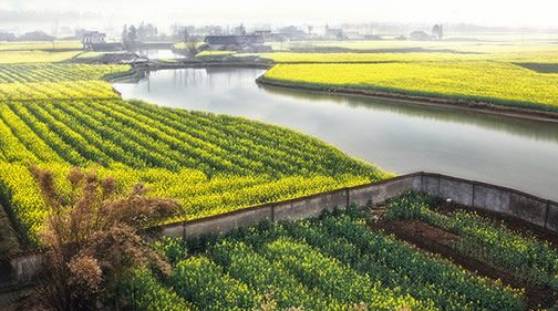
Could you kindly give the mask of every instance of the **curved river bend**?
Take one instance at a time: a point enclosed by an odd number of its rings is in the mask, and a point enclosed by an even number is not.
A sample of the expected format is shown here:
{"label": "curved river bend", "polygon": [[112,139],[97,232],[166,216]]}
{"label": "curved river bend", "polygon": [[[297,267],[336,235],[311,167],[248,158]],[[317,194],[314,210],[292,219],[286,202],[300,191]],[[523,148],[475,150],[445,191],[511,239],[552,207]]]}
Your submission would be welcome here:
{"label": "curved river bend", "polygon": [[267,87],[259,87],[254,80],[265,71],[256,69],[211,68],[207,69],[182,69],[151,72],[137,83],[118,83],[113,85],[125,99],[140,99],[166,106],[241,116],[287,127],[318,137],[354,156],[376,164],[385,169],[402,174],[418,171],[427,171],[447,174],[511,187],[554,200],[558,200],[558,125],[513,119],[436,107],[403,105],[375,99],[351,97],[340,97]]}

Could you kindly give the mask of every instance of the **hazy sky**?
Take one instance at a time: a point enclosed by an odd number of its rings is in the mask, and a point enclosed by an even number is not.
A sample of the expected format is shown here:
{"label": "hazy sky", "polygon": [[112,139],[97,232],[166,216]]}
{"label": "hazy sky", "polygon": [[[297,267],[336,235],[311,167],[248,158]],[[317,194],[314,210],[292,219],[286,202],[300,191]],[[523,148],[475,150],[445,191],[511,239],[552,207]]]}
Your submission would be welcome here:
{"label": "hazy sky", "polygon": [[328,22],[332,23],[343,22],[409,22],[430,23],[437,22],[472,23],[484,25],[558,27],[558,0],[420,0],[336,0],[207,0],[140,0],[136,1],[122,0],[0,0],[0,10],[19,11],[19,10],[79,12],[95,12],[115,20],[119,18],[160,22],[173,22],[179,19],[189,23],[235,23],[239,22],[252,23]]}

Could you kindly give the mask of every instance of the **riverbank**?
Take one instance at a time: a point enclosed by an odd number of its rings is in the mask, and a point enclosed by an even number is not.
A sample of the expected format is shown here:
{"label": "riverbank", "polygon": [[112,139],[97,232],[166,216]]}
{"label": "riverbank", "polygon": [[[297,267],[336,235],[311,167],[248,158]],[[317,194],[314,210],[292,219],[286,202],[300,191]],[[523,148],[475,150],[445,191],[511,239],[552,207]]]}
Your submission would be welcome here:
{"label": "riverbank", "polygon": [[403,104],[422,105],[444,107],[459,110],[471,111],[488,114],[543,122],[558,123],[558,113],[524,108],[510,107],[483,102],[479,102],[469,101],[465,99],[452,99],[430,96],[381,91],[339,87],[331,87],[314,84],[308,84],[273,80],[262,75],[256,81],[259,85],[293,89],[325,94],[363,97],[374,98],[391,101],[395,103]]}
{"label": "riverbank", "polygon": [[[376,98],[400,104],[444,107],[461,111],[472,111],[487,114],[534,121],[558,123],[558,112],[549,111],[541,109],[521,107],[475,100],[464,98],[451,98],[443,95],[435,96],[412,93],[366,89],[342,87],[333,87],[325,85],[280,81],[268,78],[263,75],[256,80],[256,84],[307,91],[316,93]],[[143,77],[142,72],[161,70],[168,70],[186,68],[253,68],[269,70],[275,66],[274,62],[255,57],[241,59],[230,59],[218,61],[183,60],[169,62],[165,61],[153,61],[133,63],[131,73],[115,77],[108,77],[110,82],[117,82],[132,78],[138,79]]]}
{"label": "riverbank", "polygon": [[185,61],[168,62],[164,61],[155,61],[151,60],[147,62],[137,62],[131,63],[131,70],[127,72],[108,75],[103,79],[111,83],[130,81],[136,81],[144,77],[146,72],[161,70],[186,69],[215,68],[237,68],[260,69],[268,70],[273,67],[273,64],[266,62],[257,62],[249,61],[251,62],[240,61],[236,62],[194,61],[189,60]]}

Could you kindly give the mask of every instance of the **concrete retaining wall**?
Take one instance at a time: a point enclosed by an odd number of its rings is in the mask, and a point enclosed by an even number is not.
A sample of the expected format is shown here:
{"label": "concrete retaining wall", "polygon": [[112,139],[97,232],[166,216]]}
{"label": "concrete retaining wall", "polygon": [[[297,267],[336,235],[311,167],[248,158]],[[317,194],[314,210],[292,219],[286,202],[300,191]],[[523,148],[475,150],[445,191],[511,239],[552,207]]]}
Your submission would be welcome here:
{"label": "concrete retaining wall", "polygon": [[273,204],[265,205],[205,219],[161,227],[161,234],[165,236],[194,238],[206,234],[218,234],[225,233],[237,228],[256,224],[264,220],[279,221],[289,220],[291,221],[320,216],[326,210],[330,211],[336,208],[344,209],[353,204],[359,207],[371,207],[384,204],[388,200],[411,190],[423,192],[433,196],[452,200],[458,204],[522,219],[527,222],[558,233],[558,203],[539,198],[516,190],[494,185],[442,175],[429,173],[416,173],[377,183],[359,186],[310,196]]}
{"label": "concrete retaining wall", "polygon": [[[202,219],[157,227],[149,230],[164,236],[180,238],[194,238],[209,234],[223,234],[238,228],[254,225],[267,220],[275,222],[280,221],[291,221],[314,217],[318,216],[326,210],[330,211],[336,208],[344,209],[353,204],[359,207],[371,207],[384,204],[388,200],[411,190],[424,192],[433,196],[452,200],[462,205],[515,217],[549,230],[558,233],[558,203],[546,200],[512,189],[443,175],[427,173],[416,173],[395,178],[377,183],[338,190],[282,202],[258,206]],[[35,255],[30,255],[12,259],[13,278],[17,281],[24,281],[36,276],[38,263],[41,259]]]}
{"label": "concrete retaining wall", "polygon": [[550,231],[558,233],[558,203],[554,202],[512,189],[499,186],[442,175],[426,173],[422,173],[423,178],[422,191],[434,196],[452,200],[457,203],[474,208],[517,218]]}
{"label": "concrete retaining wall", "polygon": [[550,230],[556,232],[558,232],[558,203],[554,202],[549,202],[548,205],[548,210],[547,215],[546,226],[545,227]]}
{"label": "concrete retaining wall", "polygon": [[407,191],[412,190],[420,191],[422,174],[418,173],[399,177],[379,183],[338,190],[276,203],[258,206],[220,215],[203,219],[168,225],[151,229],[159,232],[162,236],[182,238],[194,238],[208,234],[223,234],[239,228],[258,224],[266,220],[276,221],[293,221],[320,216],[325,211],[331,211],[336,208],[345,209],[352,204],[361,207],[382,204],[387,200],[398,196]]}

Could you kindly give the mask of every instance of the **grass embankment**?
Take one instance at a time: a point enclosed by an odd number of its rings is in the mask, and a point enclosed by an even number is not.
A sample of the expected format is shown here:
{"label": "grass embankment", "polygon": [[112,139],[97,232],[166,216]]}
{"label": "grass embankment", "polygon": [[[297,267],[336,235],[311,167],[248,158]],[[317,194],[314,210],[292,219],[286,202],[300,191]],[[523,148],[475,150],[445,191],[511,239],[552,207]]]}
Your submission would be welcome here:
{"label": "grass embankment", "polygon": [[162,108],[144,103],[121,100],[108,83],[100,80],[104,76],[129,71],[129,66],[106,66],[63,64],[5,65],[0,68],[0,193],[31,238],[35,237],[48,213],[29,169],[32,164],[54,171],[62,192],[70,188],[62,181],[72,166],[95,169],[103,176],[114,176],[121,192],[129,191],[134,184],[140,182],[146,184],[153,196],[176,199],[182,206],[182,211],[165,222],[170,222],[218,214],[248,206],[277,201],[374,181],[385,178],[386,174],[374,166],[351,159],[340,151],[313,138],[282,128],[238,118],[174,109]]}
{"label": "grass embankment", "polygon": [[233,51],[204,51],[199,53],[194,57],[198,60],[204,61],[221,60],[226,57],[233,56],[237,53]]}

